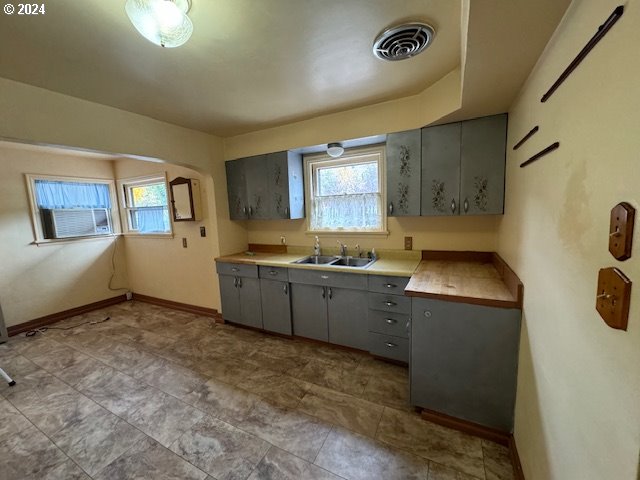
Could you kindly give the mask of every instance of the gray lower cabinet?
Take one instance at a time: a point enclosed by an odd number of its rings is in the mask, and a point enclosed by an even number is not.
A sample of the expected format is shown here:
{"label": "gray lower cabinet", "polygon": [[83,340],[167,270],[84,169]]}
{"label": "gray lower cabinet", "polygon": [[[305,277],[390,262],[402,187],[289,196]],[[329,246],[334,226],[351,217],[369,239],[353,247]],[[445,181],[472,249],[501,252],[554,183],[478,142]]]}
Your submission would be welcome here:
{"label": "gray lower cabinet", "polygon": [[327,297],[326,287],[317,285],[299,284],[291,284],[291,298],[293,329],[293,333],[299,336],[323,341],[327,342],[329,340],[326,297]]}
{"label": "gray lower cabinet", "polygon": [[411,404],[507,432],[513,430],[521,314],[521,310],[489,307],[413,297],[412,306],[410,378]]}
{"label": "gray lower cabinet", "polygon": [[287,335],[292,335],[290,288],[289,283],[287,282],[260,278],[260,288],[262,303],[262,313],[263,327],[265,330]]}
{"label": "gray lower cabinet", "polygon": [[262,328],[262,311],[260,285],[257,266],[218,262],[216,266],[219,277],[222,307],[222,315],[225,320],[236,323],[257,328]]}
{"label": "gray lower cabinet", "polygon": [[328,320],[329,342],[335,344],[346,346],[363,350],[368,350],[367,303],[367,292],[365,291],[331,287],[327,287]]}
{"label": "gray lower cabinet", "polygon": [[386,144],[387,204],[387,216],[420,216],[421,164],[421,129],[414,130],[388,134]]}

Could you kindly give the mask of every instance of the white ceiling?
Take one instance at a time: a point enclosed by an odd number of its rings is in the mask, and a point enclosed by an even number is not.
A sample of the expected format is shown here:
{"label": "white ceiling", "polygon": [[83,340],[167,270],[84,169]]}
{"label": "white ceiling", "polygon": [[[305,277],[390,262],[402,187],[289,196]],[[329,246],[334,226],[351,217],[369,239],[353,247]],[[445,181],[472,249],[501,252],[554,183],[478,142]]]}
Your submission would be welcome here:
{"label": "white ceiling", "polygon": [[[162,49],[142,38],[130,23],[124,11],[125,0],[56,0],[48,2],[45,16],[0,16],[0,76],[134,112],[179,125],[224,136],[228,136],[409,95],[420,92],[460,64],[461,0],[194,0],[190,16],[194,24],[194,34],[187,44],[177,49]],[[384,62],[372,56],[371,47],[374,39],[381,30],[402,20],[424,20],[437,28],[433,45],[419,56],[402,62]]]}
{"label": "white ceiling", "polygon": [[[45,16],[0,15],[0,76],[225,137],[410,95],[423,91],[453,69],[463,67],[462,108],[439,121],[449,121],[506,111],[527,77],[571,1],[567,0],[192,0],[193,37],[178,49],[163,49],[152,44],[139,35],[124,13],[125,0],[58,0],[47,2]],[[409,20],[425,21],[436,28],[434,44],[418,56],[402,62],[383,62],[370,53],[373,40],[385,27]],[[463,20],[463,5],[468,8],[468,23]]]}

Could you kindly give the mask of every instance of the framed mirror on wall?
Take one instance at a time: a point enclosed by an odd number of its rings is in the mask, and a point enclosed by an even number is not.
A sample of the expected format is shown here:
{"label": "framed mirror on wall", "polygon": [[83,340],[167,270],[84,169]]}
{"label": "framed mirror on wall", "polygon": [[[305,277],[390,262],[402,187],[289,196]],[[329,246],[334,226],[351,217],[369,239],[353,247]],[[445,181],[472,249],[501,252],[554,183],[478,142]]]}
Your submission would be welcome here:
{"label": "framed mirror on wall", "polygon": [[178,177],[170,182],[171,199],[173,219],[175,222],[184,221],[198,221],[202,220],[202,213],[200,193],[200,180]]}

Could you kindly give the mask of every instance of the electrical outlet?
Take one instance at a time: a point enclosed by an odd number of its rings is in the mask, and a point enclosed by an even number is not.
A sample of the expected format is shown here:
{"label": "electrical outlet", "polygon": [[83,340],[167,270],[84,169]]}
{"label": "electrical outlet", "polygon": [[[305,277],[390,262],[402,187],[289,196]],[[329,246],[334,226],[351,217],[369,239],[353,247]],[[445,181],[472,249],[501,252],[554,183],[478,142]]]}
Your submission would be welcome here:
{"label": "electrical outlet", "polygon": [[281,236],[280,239],[282,245],[286,245],[286,238],[285,236]]}
{"label": "electrical outlet", "polygon": [[407,250],[412,250],[413,246],[413,239],[410,235],[409,237],[404,237],[404,249]]}
{"label": "electrical outlet", "polygon": [[182,240],[182,244],[183,248],[187,248],[187,238],[183,237]]}
{"label": "electrical outlet", "polygon": [[201,226],[200,229],[200,236],[202,237],[206,237],[206,230],[205,226]]}

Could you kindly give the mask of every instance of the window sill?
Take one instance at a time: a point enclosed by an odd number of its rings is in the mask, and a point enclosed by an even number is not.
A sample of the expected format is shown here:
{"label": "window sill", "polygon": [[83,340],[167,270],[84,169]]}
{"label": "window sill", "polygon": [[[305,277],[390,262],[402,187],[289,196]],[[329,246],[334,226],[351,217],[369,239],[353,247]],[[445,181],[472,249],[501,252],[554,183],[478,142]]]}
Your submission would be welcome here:
{"label": "window sill", "polygon": [[138,238],[147,239],[151,238],[156,239],[174,239],[174,233],[158,233],[148,234],[134,233],[130,232],[128,233],[124,233],[123,235],[128,238]]}
{"label": "window sill", "polygon": [[39,247],[49,245],[55,245],[71,243],[101,240],[109,240],[117,238],[121,234],[112,234],[108,235],[101,235],[95,236],[77,237],[54,239],[39,239],[32,242],[31,244]]}
{"label": "window sill", "polygon": [[351,237],[388,237],[390,232],[386,231],[361,231],[339,230],[332,231],[326,230],[312,231],[314,230],[308,230],[304,233],[308,236],[316,236],[320,237],[327,236],[336,237],[340,236]]}

